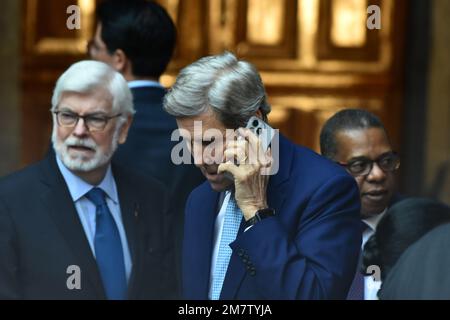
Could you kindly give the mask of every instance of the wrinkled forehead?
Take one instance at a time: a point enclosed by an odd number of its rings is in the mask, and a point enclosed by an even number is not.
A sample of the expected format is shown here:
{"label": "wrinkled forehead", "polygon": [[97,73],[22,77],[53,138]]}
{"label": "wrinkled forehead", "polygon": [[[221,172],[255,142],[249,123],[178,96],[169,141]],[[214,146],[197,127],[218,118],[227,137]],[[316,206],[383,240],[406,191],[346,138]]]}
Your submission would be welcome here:
{"label": "wrinkled forehead", "polygon": [[84,92],[66,91],[62,92],[58,105],[58,109],[62,111],[63,110],[71,111],[79,113],[87,113],[104,112],[108,113],[112,111],[113,98],[108,90],[101,88],[97,88],[95,89]]}
{"label": "wrinkled forehead", "polygon": [[212,110],[208,110],[198,115],[192,116],[182,117],[178,117],[176,120],[178,128],[188,132],[192,135],[195,133],[200,133],[204,134],[207,131],[212,131],[217,130],[221,132],[225,132],[226,128],[222,122],[220,121]]}
{"label": "wrinkled forehead", "polygon": [[342,130],[337,132],[335,137],[337,150],[336,157],[338,161],[347,161],[355,158],[362,157],[374,160],[386,153],[392,151],[392,149],[385,131],[381,128],[368,128],[366,129],[358,129]]}

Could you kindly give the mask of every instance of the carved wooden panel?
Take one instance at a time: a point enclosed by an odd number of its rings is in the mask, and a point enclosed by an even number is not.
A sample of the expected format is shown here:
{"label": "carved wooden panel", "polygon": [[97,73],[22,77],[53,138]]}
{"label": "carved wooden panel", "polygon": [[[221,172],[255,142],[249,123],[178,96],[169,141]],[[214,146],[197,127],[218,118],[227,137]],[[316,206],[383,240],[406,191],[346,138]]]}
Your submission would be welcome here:
{"label": "carved wooden panel", "polygon": [[[274,110],[269,118],[272,124],[293,140],[318,151],[318,132],[327,118],[340,109],[351,107],[362,107],[381,115],[396,147],[401,145],[401,122],[403,103],[402,78],[404,67],[402,63],[406,0],[156,0],[166,7],[178,27],[178,40],[175,55],[166,73],[161,80],[164,85],[170,86],[181,68],[205,55],[215,54],[228,50],[255,64],[260,71]],[[23,95],[23,163],[39,159],[48,146],[51,119],[49,113],[51,93],[57,77],[72,63],[85,57],[85,46],[95,27],[95,0],[23,0],[23,67],[22,71]],[[82,30],[69,30],[65,27],[67,18],[66,7],[75,3],[82,9]],[[366,28],[367,10],[368,5],[378,5],[381,10],[381,30],[370,30]]]}
{"label": "carved wooden panel", "polygon": [[158,0],[157,2],[166,8],[169,14],[177,26],[177,44],[173,59],[168,68],[169,72],[177,73],[179,69],[194,61],[208,53],[207,41],[206,41],[208,29],[207,22],[207,14],[205,14],[208,10],[208,1],[202,0]]}
{"label": "carved wooden panel", "polygon": [[317,47],[318,60],[338,60],[358,62],[358,61],[377,62],[380,56],[380,31],[376,29],[372,30],[367,30],[367,6],[372,5],[381,6],[381,0],[321,0],[320,4],[319,21],[321,21],[318,28]]}
{"label": "carved wooden panel", "polygon": [[[49,147],[51,127],[50,100],[55,83],[60,74],[71,64],[86,57],[86,45],[92,34],[95,26],[94,19],[95,0],[60,0],[56,1],[40,0],[23,0],[22,39],[22,59],[21,82],[22,96],[21,101],[22,107],[21,111],[22,117],[22,164],[26,164],[40,159]],[[67,8],[76,4],[80,9],[81,29],[68,29],[67,21],[72,11],[67,12]]]}
{"label": "carved wooden panel", "polygon": [[297,0],[247,0],[245,1],[239,1],[236,10],[237,19],[235,27],[235,51],[241,55],[250,58],[292,59],[296,57],[297,41]]}

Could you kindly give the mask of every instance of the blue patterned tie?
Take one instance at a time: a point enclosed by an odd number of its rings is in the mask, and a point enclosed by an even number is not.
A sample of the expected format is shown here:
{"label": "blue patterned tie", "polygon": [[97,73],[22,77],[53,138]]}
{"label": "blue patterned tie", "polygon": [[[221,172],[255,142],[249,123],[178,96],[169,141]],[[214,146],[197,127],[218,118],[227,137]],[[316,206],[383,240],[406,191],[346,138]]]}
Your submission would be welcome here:
{"label": "blue patterned tie", "polygon": [[126,299],[127,291],[127,285],[122,245],[118,229],[113,217],[106,203],[104,191],[99,188],[93,188],[84,196],[96,205],[96,229],[94,241],[94,246],[97,264],[100,272],[107,299],[120,300]]}
{"label": "blue patterned tie", "polygon": [[222,287],[232,252],[229,244],[235,240],[243,217],[243,215],[236,202],[233,195],[231,195],[226,208],[222,233],[218,253],[217,260],[215,265],[214,276],[212,284],[212,300],[219,300]]}

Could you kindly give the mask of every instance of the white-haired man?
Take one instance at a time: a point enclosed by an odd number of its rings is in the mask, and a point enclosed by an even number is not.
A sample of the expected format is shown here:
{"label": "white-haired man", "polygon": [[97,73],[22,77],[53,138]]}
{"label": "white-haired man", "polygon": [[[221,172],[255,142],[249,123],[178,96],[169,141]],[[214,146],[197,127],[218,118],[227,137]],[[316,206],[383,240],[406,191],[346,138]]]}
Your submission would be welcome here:
{"label": "white-haired man", "polygon": [[[359,201],[356,183],[343,169],[305,148],[295,145],[279,134],[279,141],[272,140],[271,149],[265,156],[251,158],[257,154],[259,140],[249,129],[243,129],[253,116],[266,121],[270,109],[262,80],[256,68],[249,63],[238,59],[231,52],[200,59],[182,70],[171,90],[165,98],[164,109],[176,118],[182,136],[189,142],[196,164],[208,180],[190,194],[186,206],[183,251],[183,293],[185,299],[238,299],[243,300],[278,299],[344,299],[353,278],[359,251],[361,233],[358,228]],[[269,178],[261,172],[269,167],[279,170]],[[243,140],[228,139],[237,128]],[[231,159],[241,162],[238,167]],[[270,165],[266,158],[272,158]]]}
{"label": "white-haired man", "polygon": [[123,76],[104,63],[92,61],[81,61],[71,66],[57,81],[52,100],[53,129],[52,140],[55,153],[49,153],[44,160],[0,180],[0,298],[19,299],[160,299],[172,297],[172,285],[168,278],[170,264],[164,260],[170,256],[166,252],[166,242],[162,233],[165,204],[166,193],[160,183],[133,174],[110,163],[117,146],[125,142],[134,112],[131,93]]}

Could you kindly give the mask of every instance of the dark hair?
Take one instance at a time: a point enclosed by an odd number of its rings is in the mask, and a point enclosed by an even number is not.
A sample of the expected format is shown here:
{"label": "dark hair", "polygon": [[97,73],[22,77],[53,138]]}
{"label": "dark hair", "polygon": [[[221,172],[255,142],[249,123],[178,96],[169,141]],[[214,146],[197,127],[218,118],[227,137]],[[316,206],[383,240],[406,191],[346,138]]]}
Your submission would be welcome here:
{"label": "dark hair", "polygon": [[127,57],[132,62],[132,72],[134,76],[149,77],[154,77],[158,78],[165,70],[172,56],[174,50],[176,39],[176,29],[174,24],[165,9],[155,2],[142,0],[109,0],[101,2],[97,9],[97,17],[102,26],[101,36],[110,54],[119,49],[123,50]]}
{"label": "dark hair", "polygon": [[450,207],[438,202],[427,199],[412,198],[401,201],[389,208],[386,214],[380,221],[375,232],[364,245],[362,271],[364,273],[370,265],[376,265],[380,267],[381,273],[381,280],[384,280],[399,258],[406,249],[432,229],[442,224],[450,221]]}
{"label": "dark hair", "polygon": [[320,147],[322,155],[333,160],[337,152],[336,133],[343,130],[367,129],[370,128],[378,128],[382,129],[386,132],[385,128],[379,118],[373,114],[363,109],[347,109],[336,113],[331,118],[327,120],[322,129],[320,135]]}

